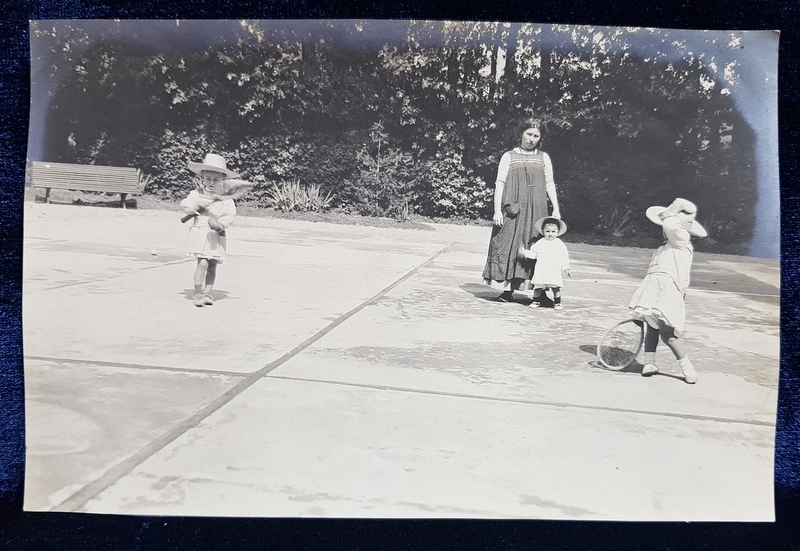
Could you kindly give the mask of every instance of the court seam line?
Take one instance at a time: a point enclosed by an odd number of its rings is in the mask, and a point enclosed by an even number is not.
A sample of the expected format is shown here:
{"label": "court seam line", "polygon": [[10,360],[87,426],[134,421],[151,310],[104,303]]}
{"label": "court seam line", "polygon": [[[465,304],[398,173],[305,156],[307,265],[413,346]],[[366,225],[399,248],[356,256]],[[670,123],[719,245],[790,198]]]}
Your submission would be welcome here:
{"label": "court seam line", "polygon": [[[693,292],[704,292],[718,294],[731,294],[739,296],[754,296],[761,297],[780,298],[780,290],[778,287],[778,292],[774,294],[761,293],[743,292],[709,289],[698,287],[690,287],[688,291],[689,295]],[[621,286],[638,287],[642,281],[630,281],[632,282],[608,279],[594,279],[570,278],[565,281],[580,283],[598,283]]]}
{"label": "court seam line", "polygon": [[511,404],[586,410],[593,411],[599,410],[614,413],[636,414],[685,419],[690,420],[761,426],[774,428],[777,424],[756,420],[745,420],[693,414],[685,414],[669,412],[661,412],[604,406],[594,406],[563,402],[558,402],[542,400],[528,400],[524,399],[481,395],[399,387],[365,383],[357,383],[333,380],[277,375],[269,375],[268,379],[309,382],[381,390],[445,397],[471,399],[485,401],[499,402]]}
{"label": "court seam line", "polygon": [[23,360],[45,361],[60,364],[86,364],[94,366],[102,366],[127,368],[134,370],[155,370],[196,374],[227,375],[239,378],[251,375],[254,372],[211,370],[195,368],[144,364],[130,363],[110,361],[66,358],[30,355],[24,355]]}
{"label": "court seam line", "polygon": [[[339,381],[327,379],[309,378],[266,374],[266,378],[293,381],[302,381],[373,389],[471,399],[495,401],[528,405],[558,407],[616,412],[675,417],[696,420],[703,420],[730,423],[735,423],[774,427],[775,423],[742,420],[719,417],[640,410],[607,406],[593,406],[564,402],[558,402],[518,399],[494,396],[486,396],[475,394],[457,393],[365,383]],[[136,370],[153,370],[200,375],[207,374],[242,379],[252,376],[255,372],[206,370],[194,368],[186,368],[115,362],[108,362],[100,360],[81,360],[35,356],[27,356],[23,358],[39,361],[50,361],[56,363],[81,363],[99,366],[120,367]],[[767,387],[772,393],[774,388]]]}
{"label": "court seam line", "polygon": [[[81,285],[87,285],[99,282],[107,281],[148,270],[171,266],[189,262],[195,259],[187,256],[187,257],[158,264],[135,269],[122,273],[111,275],[105,275],[82,281],[67,283],[42,289],[37,289],[24,291],[25,284],[23,280],[23,294],[29,294],[53,291]],[[269,255],[244,253],[237,253],[234,257],[261,258],[269,258]],[[439,251],[446,249],[453,245],[452,242]]]}
{"label": "court seam line", "polygon": [[155,269],[163,267],[175,265],[188,262],[194,259],[188,257],[187,258],[178,260],[170,261],[160,264],[150,266],[146,266],[135,270],[131,270],[126,272],[112,275],[106,275],[82,281],[67,283],[56,286],[43,289],[25,290],[25,283],[23,280],[23,294],[29,294],[46,292],[64,289],[66,288],[106,281],[115,279],[138,273],[142,271]]}
{"label": "court seam line", "polygon": [[196,428],[199,424],[268,374],[325,336],[331,331],[368,306],[373,304],[386,294],[407,280],[450,248],[455,243],[450,243],[380,291],[333,321],[325,327],[284,354],[248,376],[193,414],[177,423],[174,427],[134,453],[116,464],[50,509],[53,512],[74,512],[134,470],[138,466],[190,430]]}

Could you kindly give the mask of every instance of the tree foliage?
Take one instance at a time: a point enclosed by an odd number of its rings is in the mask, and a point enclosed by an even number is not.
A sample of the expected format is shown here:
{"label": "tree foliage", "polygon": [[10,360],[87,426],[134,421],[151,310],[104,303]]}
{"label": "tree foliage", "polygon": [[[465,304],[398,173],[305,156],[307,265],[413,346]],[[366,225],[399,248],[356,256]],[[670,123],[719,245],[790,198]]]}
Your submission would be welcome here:
{"label": "tree foliage", "polygon": [[748,241],[752,231],[756,190],[754,136],[734,103],[735,84],[730,64],[668,43],[671,37],[657,31],[548,25],[429,21],[391,22],[331,21],[291,25],[243,22],[234,39],[197,48],[152,50],[135,44],[122,32],[95,39],[73,28],[68,33],[38,29],[38,36],[67,61],[55,65],[62,83],[49,102],[45,158],[54,161],[134,166],[153,176],[149,191],[167,198],[182,197],[193,184],[185,164],[213,150],[226,156],[232,166],[257,184],[248,201],[267,206],[276,186],[294,182],[317,187],[337,210],[371,215],[401,217],[409,212],[438,217],[489,218],[496,166],[503,152],[517,145],[516,122],[533,115],[543,121],[543,148],[553,160],[562,213],[572,229],[588,232],[630,231],[645,223],[642,216],[625,217],[682,195],[698,203],[717,241]]}

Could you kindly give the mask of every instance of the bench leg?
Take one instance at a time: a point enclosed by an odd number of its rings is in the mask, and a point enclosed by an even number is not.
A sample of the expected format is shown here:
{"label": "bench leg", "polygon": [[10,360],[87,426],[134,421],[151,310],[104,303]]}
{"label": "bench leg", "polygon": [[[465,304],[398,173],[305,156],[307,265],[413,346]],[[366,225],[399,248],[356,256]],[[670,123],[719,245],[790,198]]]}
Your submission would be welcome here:
{"label": "bench leg", "polygon": [[126,199],[127,195],[126,193],[122,193],[121,196],[121,207],[124,209],[126,209]]}
{"label": "bench leg", "polygon": [[46,188],[45,201],[45,203],[49,204],[50,202],[50,193],[51,189],[50,188]]}

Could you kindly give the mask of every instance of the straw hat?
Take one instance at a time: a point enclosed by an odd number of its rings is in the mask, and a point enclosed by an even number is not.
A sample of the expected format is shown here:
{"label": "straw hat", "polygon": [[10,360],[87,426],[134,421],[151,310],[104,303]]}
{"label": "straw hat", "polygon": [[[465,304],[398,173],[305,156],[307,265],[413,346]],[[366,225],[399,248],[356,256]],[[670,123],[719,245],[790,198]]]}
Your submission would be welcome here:
{"label": "straw hat", "polygon": [[209,152],[201,163],[193,162],[188,162],[188,169],[196,174],[200,174],[203,170],[219,172],[224,174],[228,177],[233,178],[239,178],[239,174],[233,171],[227,169],[226,160],[220,155]]}
{"label": "straw hat", "polygon": [[539,234],[543,235],[543,226],[547,223],[553,223],[558,225],[559,229],[557,234],[557,238],[558,237],[564,234],[567,230],[567,225],[560,219],[550,216],[545,217],[541,218],[534,223],[534,227]]}
{"label": "straw hat", "polygon": [[680,198],[676,198],[669,207],[657,206],[651,206],[646,211],[646,216],[652,222],[660,226],[663,225],[663,219],[661,215],[668,210],[670,215],[679,217],[684,224],[682,224],[691,235],[698,237],[706,237],[708,234],[701,224],[696,221],[697,208],[695,204],[685,199]]}

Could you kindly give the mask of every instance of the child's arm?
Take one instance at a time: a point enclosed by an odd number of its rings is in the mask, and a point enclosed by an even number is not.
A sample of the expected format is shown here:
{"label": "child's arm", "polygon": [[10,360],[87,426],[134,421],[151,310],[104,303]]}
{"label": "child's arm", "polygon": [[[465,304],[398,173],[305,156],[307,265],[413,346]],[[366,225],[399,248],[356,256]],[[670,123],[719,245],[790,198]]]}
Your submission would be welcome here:
{"label": "child's arm", "polygon": [[196,190],[192,190],[187,197],[180,202],[180,206],[182,210],[188,214],[191,213],[195,213],[197,209],[196,207],[197,205],[198,194]]}
{"label": "child's arm", "polygon": [[675,247],[681,249],[685,249],[689,248],[691,236],[688,231],[681,226],[680,218],[676,216],[669,216],[664,218],[662,224],[663,232],[670,244]]}
{"label": "child's arm", "polygon": [[183,211],[189,214],[201,214],[213,201],[212,199],[201,197],[197,190],[193,190],[189,193],[188,197],[181,201],[180,205]]}
{"label": "child's arm", "polygon": [[518,257],[527,259],[532,260],[538,258],[538,253],[533,247],[530,249],[525,249],[524,245],[520,245],[518,252]]}
{"label": "child's arm", "polygon": [[219,204],[219,208],[215,214],[210,215],[209,220],[209,226],[218,231],[222,231],[231,225],[236,215],[236,209],[234,201],[231,199],[226,199]]}
{"label": "child's arm", "polygon": [[562,251],[562,270],[567,276],[571,278],[571,273],[569,261],[569,255],[568,250],[565,244],[561,241]]}

